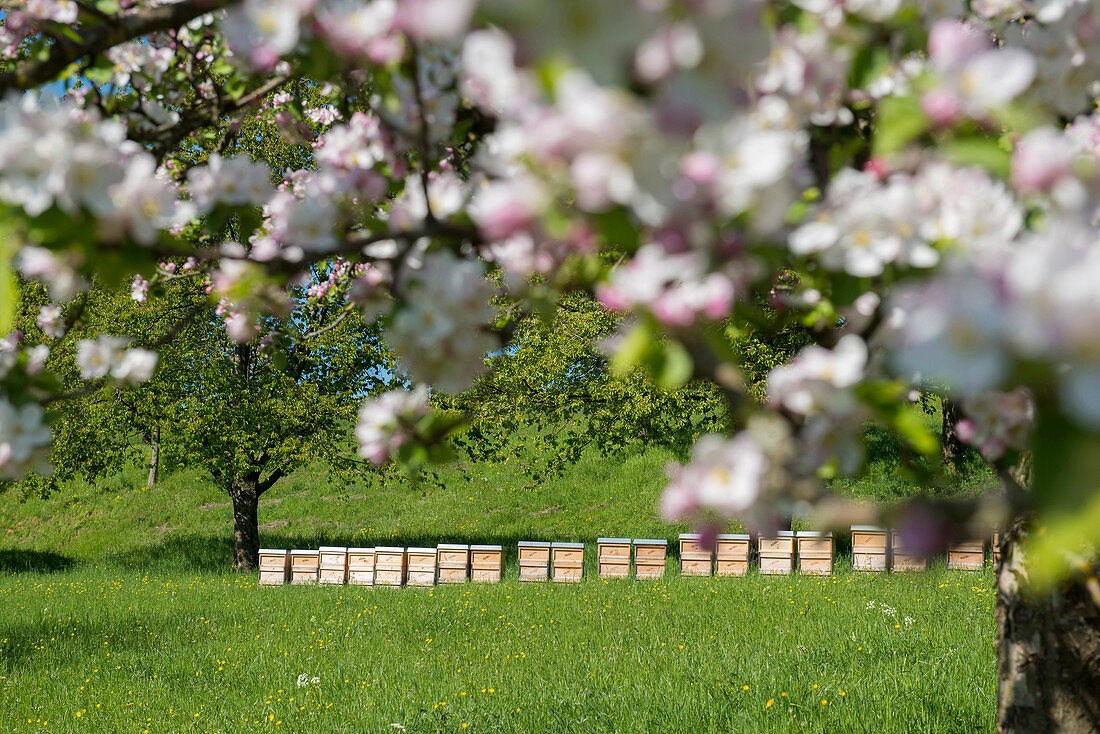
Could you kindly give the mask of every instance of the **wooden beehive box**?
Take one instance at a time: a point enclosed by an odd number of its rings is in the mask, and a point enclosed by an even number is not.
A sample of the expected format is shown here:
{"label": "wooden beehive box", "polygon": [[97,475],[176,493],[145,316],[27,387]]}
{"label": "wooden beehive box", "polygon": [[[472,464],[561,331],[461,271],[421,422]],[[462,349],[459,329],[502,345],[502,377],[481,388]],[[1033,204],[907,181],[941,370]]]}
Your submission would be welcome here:
{"label": "wooden beehive box", "polygon": [[927,570],[929,560],[925,556],[914,552],[905,546],[900,532],[895,529],[890,531],[889,538],[891,550],[890,555],[890,566],[893,571],[898,572],[921,571]]}
{"label": "wooden beehive box", "polygon": [[554,542],[551,547],[552,561],[552,568],[551,579],[556,582],[580,582],[583,576],[584,544],[573,542]]}
{"label": "wooden beehive box", "polygon": [[700,534],[684,533],[679,535],[680,571],[682,575],[710,576],[713,571],[713,550],[703,547]]}
{"label": "wooden beehive box", "polygon": [[407,564],[406,585],[411,586],[434,586],[436,578],[437,548],[409,547],[406,551]]}
{"label": "wooden beehive box", "polygon": [[471,565],[471,581],[496,583],[501,581],[503,570],[503,548],[499,545],[470,545]]}
{"label": "wooden beehive box", "polygon": [[258,585],[282,585],[288,582],[290,555],[286,550],[272,549],[259,549],[259,562]]}
{"label": "wooden beehive box", "polygon": [[717,538],[715,567],[717,576],[741,576],[747,573],[750,558],[751,540],[749,534],[719,534]]}
{"label": "wooden beehive box", "polygon": [[470,561],[470,546],[463,544],[438,544],[437,551],[438,570],[437,575],[438,583],[463,583],[467,580]]}
{"label": "wooden beehive box", "polygon": [[374,582],[375,586],[390,586],[399,587],[404,584],[407,565],[407,558],[404,547],[383,547],[375,547],[375,561]]}
{"label": "wooden beehive box", "polygon": [[597,540],[598,577],[603,578],[628,578],[630,573],[631,542],[629,538],[612,538],[602,537]]}
{"label": "wooden beehive box", "polygon": [[666,571],[667,549],[667,540],[659,539],[633,539],[634,551],[634,565],[636,578],[662,578]]}
{"label": "wooden beehive box", "polygon": [[881,527],[861,525],[852,525],[851,529],[852,535],[852,566],[855,571],[885,571],[887,567],[887,555],[889,547],[887,530]]}
{"label": "wooden beehive box", "polygon": [[834,545],[832,532],[810,531],[798,531],[796,535],[798,568],[801,573],[817,575],[830,575],[833,571]]}
{"label": "wooden beehive box", "polygon": [[518,547],[519,581],[544,581],[549,578],[551,547],[551,543],[538,541],[519,541]]}
{"label": "wooden beehive box", "polygon": [[347,580],[347,547],[336,547],[322,546],[319,550],[319,583],[325,584],[344,585]]}
{"label": "wooden beehive box", "polygon": [[782,530],[771,536],[760,536],[758,540],[759,548],[759,573],[772,575],[789,574],[794,570],[795,536],[794,531]]}
{"label": "wooden beehive box", "polygon": [[356,585],[373,586],[375,570],[375,548],[348,548],[348,585]]}
{"label": "wooden beehive box", "polygon": [[984,565],[984,539],[972,539],[949,546],[948,551],[948,569],[957,570],[981,570]]}
{"label": "wooden beehive box", "polygon": [[992,534],[991,554],[992,563],[995,571],[999,567],[1001,551],[1000,550],[1000,540],[998,531]]}
{"label": "wooden beehive box", "polygon": [[317,550],[291,550],[291,584],[312,584],[317,583],[319,554]]}

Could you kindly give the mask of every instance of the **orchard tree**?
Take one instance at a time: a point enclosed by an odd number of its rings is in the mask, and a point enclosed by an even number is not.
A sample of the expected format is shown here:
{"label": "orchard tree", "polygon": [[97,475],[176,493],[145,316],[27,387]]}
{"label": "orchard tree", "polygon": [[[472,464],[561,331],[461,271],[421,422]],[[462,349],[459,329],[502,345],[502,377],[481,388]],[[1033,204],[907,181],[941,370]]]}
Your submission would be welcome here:
{"label": "orchard tree", "polygon": [[[1001,732],[1100,730],[1100,624],[1096,545],[1100,538],[1100,377],[1097,210],[1100,199],[1100,114],[1094,112],[1100,67],[1100,10],[1085,0],[641,0],[629,4],[610,0],[184,0],[175,3],[40,0],[3,5],[0,131],[1,327],[10,328],[19,290],[10,268],[45,282],[57,305],[78,297],[87,277],[139,272],[154,289],[184,265],[207,275],[228,336],[251,354],[262,340],[298,343],[296,312],[318,301],[292,292],[339,256],[351,263],[333,281],[345,312],[377,326],[415,386],[364,401],[355,431],[363,458],[418,466],[435,458],[464,419],[430,408],[428,394],[460,394],[489,369],[530,310],[580,290],[627,317],[613,359],[624,372],[641,365],[670,387],[711,382],[726,414],[671,474],[662,505],[667,517],[710,524],[733,516],[760,528],[810,505],[823,525],[875,519],[899,525],[909,544],[931,551],[960,535],[1000,526],[1002,561],[997,571]],[[996,468],[1003,491],[980,501],[950,504],[920,497],[907,507],[876,511],[843,505],[825,492],[827,478],[860,470],[868,420],[902,436],[905,455],[935,457],[941,447],[908,404],[925,384],[939,384],[958,408],[957,432]],[[0,404],[0,471],[13,478],[46,464],[52,433],[42,406],[66,394],[43,364],[41,346],[7,341]],[[793,360],[768,370],[764,403],[751,399],[745,350],[731,348],[731,336],[780,334],[797,326],[812,340]],[[148,377],[149,354],[108,345],[83,376],[112,383]],[[287,154],[276,163],[232,151],[235,134],[258,123]],[[934,461],[912,461],[913,480],[929,488],[949,480]],[[60,103],[39,99],[42,87],[68,89]]]}

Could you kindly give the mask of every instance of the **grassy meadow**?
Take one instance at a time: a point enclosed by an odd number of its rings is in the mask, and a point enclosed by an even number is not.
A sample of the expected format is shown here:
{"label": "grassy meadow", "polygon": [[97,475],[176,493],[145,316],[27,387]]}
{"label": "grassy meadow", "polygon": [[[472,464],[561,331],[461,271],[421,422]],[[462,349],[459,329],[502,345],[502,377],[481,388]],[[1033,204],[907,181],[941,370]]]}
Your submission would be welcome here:
{"label": "grassy meadow", "polygon": [[[598,535],[674,538],[683,528],[666,524],[655,514],[667,453],[653,449],[619,460],[591,454],[560,477],[532,483],[515,460],[443,471],[439,487],[366,477],[357,485],[333,480],[318,466],[283,480],[260,501],[261,544],[268,547],[501,542],[510,551],[504,583],[394,590],[353,587],[256,587],[255,577],[228,570],[232,518],[227,498],[196,470],[172,472],[154,489],[143,488],[144,471],[136,465],[94,485],[77,483],[51,498],[22,501],[12,492],[0,496],[0,728],[12,732],[790,732],[971,732],[992,730],[996,696],[992,573],[945,571],[941,563],[925,574],[853,574],[843,544],[833,577],[683,578],[672,570],[662,581],[596,580],[593,547]],[[586,580],[578,585],[521,584],[516,580],[515,542],[521,539],[581,540],[589,543]],[[843,491],[887,499],[909,492],[884,459]]]}

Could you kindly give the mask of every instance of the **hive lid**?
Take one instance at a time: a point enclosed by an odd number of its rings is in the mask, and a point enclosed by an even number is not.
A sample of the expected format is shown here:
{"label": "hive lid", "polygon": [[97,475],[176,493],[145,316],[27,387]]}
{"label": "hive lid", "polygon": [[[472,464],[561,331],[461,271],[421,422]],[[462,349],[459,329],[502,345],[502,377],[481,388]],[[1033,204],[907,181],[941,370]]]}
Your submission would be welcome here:
{"label": "hive lid", "polygon": [[802,537],[811,538],[821,538],[832,537],[832,532],[816,531],[798,531],[795,537],[804,538]]}
{"label": "hive lid", "polygon": [[795,537],[795,532],[790,530],[778,530],[777,533],[777,537]]}
{"label": "hive lid", "polygon": [[580,549],[584,549],[584,543],[578,542],[555,542],[551,544],[553,548],[561,548]]}
{"label": "hive lid", "polygon": [[749,540],[750,536],[747,534],[718,534],[716,539],[723,540]]}
{"label": "hive lid", "polygon": [[416,547],[410,547],[405,550],[409,553],[422,554],[428,554],[435,555],[437,552],[436,548]]}
{"label": "hive lid", "polygon": [[664,539],[634,539],[633,542],[636,545],[656,545],[667,546],[668,541]]}
{"label": "hive lid", "polygon": [[375,548],[376,555],[378,553],[404,553],[406,548],[400,547],[393,547],[379,546]]}
{"label": "hive lid", "polygon": [[470,546],[471,551],[502,551],[503,547],[500,545],[479,545],[475,544]]}
{"label": "hive lid", "polygon": [[289,552],[284,549],[267,549],[261,548],[258,552],[262,555],[285,555]]}
{"label": "hive lid", "polygon": [[319,549],[320,552],[331,553],[346,553],[348,549],[347,547],[321,546]]}
{"label": "hive lid", "polygon": [[888,530],[882,527],[869,525],[852,525],[850,529],[853,531],[862,531],[881,532],[885,532]]}
{"label": "hive lid", "polygon": [[471,546],[464,544],[438,544],[437,547],[438,550],[468,550]]}
{"label": "hive lid", "polygon": [[293,555],[317,555],[319,551],[318,550],[302,549],[297,549],[289,551]]}
{"label": "hive lid", "polygon": [[680,540],[701,540],[701,535],[697,533],[682,533],[678,535]]}
{"label": "hive lid", "polygon": [[551,547],[551,543],[542,541],[519,541],[518,544],[519,547],[543,547],[547,548]]}
{"label": "hive lid", "polygon": [[366,548],[358,547],[349,547],[348,550],[349,553],[374,553],[376,549],[373,547]]}
{"label": "hive lid", "polygon": [[601,537],[597,539],[597,544],[629,544],[631,539],[627,538],[621,538]]}

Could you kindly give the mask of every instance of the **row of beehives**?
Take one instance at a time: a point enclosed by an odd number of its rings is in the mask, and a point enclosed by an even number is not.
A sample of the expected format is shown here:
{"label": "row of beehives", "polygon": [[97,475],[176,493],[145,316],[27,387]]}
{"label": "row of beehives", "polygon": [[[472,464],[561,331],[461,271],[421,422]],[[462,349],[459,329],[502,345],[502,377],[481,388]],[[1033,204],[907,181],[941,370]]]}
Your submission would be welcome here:
{"label": "row of beehives", "polygon": [[[324,546],[317,550],[260,550],[259,584],[267,585],[312,583],[393,586],[429,586],[437,583],[498,582],[503,576],[503,548],[499,545],[440,544],[436,548],[408,547],[345,548]],[[832,533],[816,531],[779,531],[774,536],[760,535],[756,541],[761,574],[787,574],[796,570],[807,574],[831,575],[835,551]],[[679,535],[680,573],[687,575],[742,575],[747,573],[753,549],[752,538],[746,534],[719,534],[713,548],[705,548],[700,534]],[[659,578],[666,573],[667,541],[654,539],[598,538],[597,545],[598,576],[602,578],[624,578],[632,575],[638,578]],[[522,541],[518,543],[519,580],[579,582],[583,575],[585,546],[581,543]],[[870,526],[852,526],[852,563],[854,570],[924,570],[928,560],[904,549],[896,531]],[[981,569],[984,564],[984,540],[977,540],[952,546],[948,552],[948,569]],[[993,560],[997,563],[997,537],[994,533]]]}
{"label": "row of beehives", "polygon": [[503,569],[503,547],[498,545],[441,544],[435,548],[417,547],[393,547],[355,548],[323,546],[316,550],[285,550],[261,549],[259,553],[259,583],[265,585],[320,583],[324,584],[377,586],[430,586],[438,583],[462,583],[468,579],[485,582],[501,581]]}

